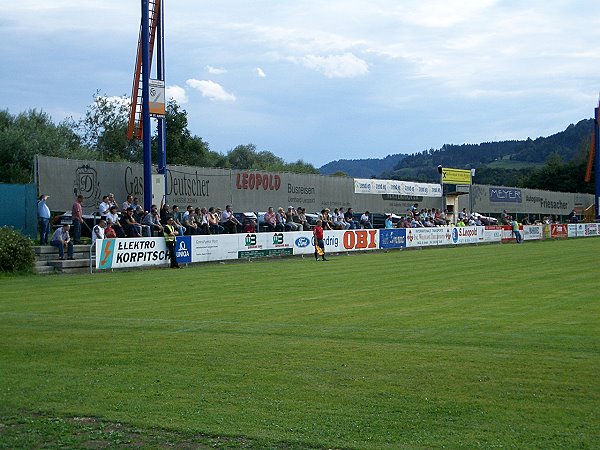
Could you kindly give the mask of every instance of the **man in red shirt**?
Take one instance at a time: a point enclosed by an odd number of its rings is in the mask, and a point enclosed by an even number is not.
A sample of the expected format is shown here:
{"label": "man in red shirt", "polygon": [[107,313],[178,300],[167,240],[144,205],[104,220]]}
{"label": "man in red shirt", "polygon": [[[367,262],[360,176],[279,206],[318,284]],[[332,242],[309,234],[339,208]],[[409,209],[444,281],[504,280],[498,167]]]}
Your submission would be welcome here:
{"label": "man in red shirt", "polygon": [[81,227],[83,223],[83,213],[81,204],[84,198],[83,195],[78,195],[72,207],[72,222],[74,242],[75,245],[79,245],[81,240]]}
{"label": "man in red shirt", "polygon": [[317,220],[316,224],[313,229],[315,249],[314,255],[316,260],[318,261],[318,256],[321,255],[323,261],[328,261],[325,257],[324,244],[324,233],[321,220]]}

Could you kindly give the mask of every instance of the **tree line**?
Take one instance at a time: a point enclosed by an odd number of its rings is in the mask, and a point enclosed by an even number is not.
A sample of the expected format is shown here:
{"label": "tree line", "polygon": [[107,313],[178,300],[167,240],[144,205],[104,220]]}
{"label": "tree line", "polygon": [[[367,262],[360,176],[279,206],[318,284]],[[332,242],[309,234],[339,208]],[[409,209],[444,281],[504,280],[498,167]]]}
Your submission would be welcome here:
{"label": "tree line", "polygon": [[[80,120],[70,118],[56,124],[47,113],[34,109],[12,115],[8,110],[0,110],[0,182],[17,184],[33,182],[33,162],[35,154],[66,158],[125,162],[143,162],[143,144],[138,140],[129,140],[126,133],[128,121],[129,105],[125,97],[109,97],[96,93],[94,100]],[[269,151],[259,151],[253,143],[239,145],[224,154],[211,150],[207,142],[190,132],[188,125],[187,112],[171,98],[166,105],[166,134],[167,164],[240,169],[249,169],[318,174],[318,169],[302,160],[289,163]],[[152,145],[153,161],[157,160],[157,139],[153,136]]]}
{"label": "tree line", "polygon": [[476,168],[475,181],[480,184],[499,185],[567,192],[593,193],[594,187],[593,181],[589,183],[584,182],[587,160],[591,145],[593,130],[593,119],[585,119],[552,136],[517,141],[488,142],[479,144],[445,145],[438,149],[427,150],[410,155],[403,159],[390,171],[383,173],[379,177],[427,182],[439,182],[438,166],[466,169]]}

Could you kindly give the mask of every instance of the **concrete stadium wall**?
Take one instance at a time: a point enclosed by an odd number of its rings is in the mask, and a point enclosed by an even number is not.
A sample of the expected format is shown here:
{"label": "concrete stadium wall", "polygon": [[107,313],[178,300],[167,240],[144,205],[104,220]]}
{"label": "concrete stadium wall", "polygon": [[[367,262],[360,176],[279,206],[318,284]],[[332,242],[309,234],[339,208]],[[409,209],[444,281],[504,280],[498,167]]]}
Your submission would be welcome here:
{"label": "concrete stadium wall", "polygon": [[[414,202],[425,208],[442,208],[443,198],[398,195],[392,194],[355,194],[353,179],[327,176],[278,172],[249,171],[178,166],[168,166],[166,188],[167,201],[170,205],[217,206],[222,208],[227,204],[232,204],[235,211],[264,211],[269,207],[304,206],[308,212],[317,212],[323,208],[352,207],[355,212],[369,211],[378,213],[389,212],[403,214]],[[118,202],[123,202],[128,194],[138,196],[143,204],[143,168],[141,164],[74,160],[37,156],[37,179],[40,193],[51,194],[50,207],[54,210],[70,210],[74,197],[74,190],[84,195],[84,212],[96,211],[103,195],[114,193]],[[594,203],[593,195],[565,193],[484,185],[472,185],[473,209],[479,213],[500,214],[505,208],[513,214],[556,215],[566,216],[573,208],[582,209]],[[460,209],[470,207],[469,195],[461,195],[458,202]]]}

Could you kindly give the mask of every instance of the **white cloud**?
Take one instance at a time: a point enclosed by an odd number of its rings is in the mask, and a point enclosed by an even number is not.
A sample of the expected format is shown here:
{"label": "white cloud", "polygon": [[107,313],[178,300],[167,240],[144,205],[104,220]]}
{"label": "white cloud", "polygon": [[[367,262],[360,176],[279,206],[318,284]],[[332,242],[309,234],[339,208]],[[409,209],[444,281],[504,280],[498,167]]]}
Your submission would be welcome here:
{"label": "white cloud", "polygon": [[184,104],[188,102],[188,96],[185,88],[181,87],[177,85],[171,86],[166,86],[166,95],[167,99],[173,99],[179,104]]}
{"label": "white cloud", "polygon": [[202,96],[208,98],[213,101],[230,101],[232,102],[236,100],[236,98],[234,94],[226,92],[224,88],[221,85],[210,80],[204,80],[188,79],[186,82],[187,85],[201,92]]}
{"label": "white cloud", "polygon": [[346,53],[342,55],[329,55],[325,57],[313,55],[308,55],[298,58],[289,58],[293,61],[308,68],[322,73],[329,78],[349,78],[362,76],[367,74],[369,70],[367,62],[357,57],[351,53]]}
{"label": "white cloud", "polygon": [[219,68],[211,66],[206,66],[206,70],[209,71],[207,72],[213,75],[220,75],[228,72],[227,71],[227,70],[223,68]]}
{"label": "white cloud", "polygon": [[259,78],[266,78],[266,75],[263,69],[259,67],[256,68],[256,73]]}

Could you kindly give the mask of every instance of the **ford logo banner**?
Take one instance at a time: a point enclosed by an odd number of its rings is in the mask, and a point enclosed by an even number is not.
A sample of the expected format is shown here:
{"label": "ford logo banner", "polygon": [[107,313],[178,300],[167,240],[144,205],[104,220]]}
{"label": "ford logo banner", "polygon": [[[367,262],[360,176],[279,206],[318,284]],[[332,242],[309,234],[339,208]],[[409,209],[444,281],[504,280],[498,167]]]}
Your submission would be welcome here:
{"label": "ford logo banner", "polygon": [[308,247],[310,244],[310,239],[306,237],[300,237],[295,240],[295,246],[299,247],[300,248]]}

